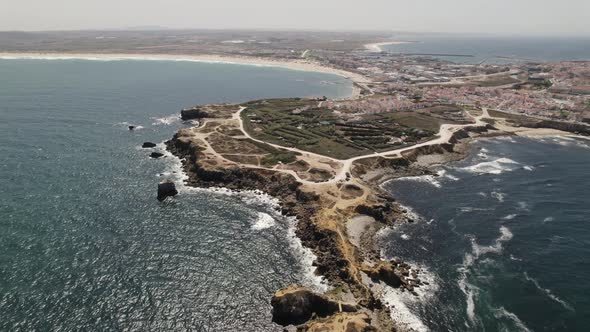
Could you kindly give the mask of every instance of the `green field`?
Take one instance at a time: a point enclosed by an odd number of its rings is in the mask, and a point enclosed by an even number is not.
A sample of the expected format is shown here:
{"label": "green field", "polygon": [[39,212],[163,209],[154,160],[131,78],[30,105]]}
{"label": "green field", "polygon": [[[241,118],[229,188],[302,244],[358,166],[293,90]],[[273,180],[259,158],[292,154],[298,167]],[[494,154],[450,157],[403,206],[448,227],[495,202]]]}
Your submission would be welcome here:
{"label": "green field", "polygon": [[318,102],[313,100],[296,98],[253,101],[242,105],[248,108],[241,113],[245,128],[253,137],[272,143],[325,155],[340,159],[345,159],[380,151],[385,151],[412,145],[425,140],[431,139],[438,131],[441,123],[454,123],[453,119],[446,122],[443,118],[449,114],[455,115],[460,110],[456,108],[444,107],[427,111],[405,112],[388,112],[362,116],[360,120],[348,121],[347,118],[336,115],[332,110],[318,107]]}

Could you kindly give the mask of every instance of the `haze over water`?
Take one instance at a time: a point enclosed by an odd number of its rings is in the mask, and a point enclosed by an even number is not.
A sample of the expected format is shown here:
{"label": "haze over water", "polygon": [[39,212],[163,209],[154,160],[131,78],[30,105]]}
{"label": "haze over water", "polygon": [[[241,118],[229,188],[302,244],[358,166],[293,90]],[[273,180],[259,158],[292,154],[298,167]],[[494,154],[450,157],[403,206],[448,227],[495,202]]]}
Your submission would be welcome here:
{"label": "haze over water", "polygon": [[[199,104],[284,96],[345,96],[351,91],[351,82],[336,76],[263,67],[162,61],[0,60],[0,185],[3,189],[0,193],[0,330],[212,330],[283,330],[271,322],[270,299],[275,290],[294,282],[318,286],[319,278],[313,278],[309,253],[302,249],[292,231],[293,221],[281,217],[269,202],[257,195],[233,195],[200,190],[183,189],[177,199],[162,203],[156,201],[157,183],[164,177],[179,178],[177,162],[170,156],[156,161],[148,158],[150,151],[139,148],[144,141],[163,142],[184,125],[177,119],[181,108]],[[142,126],[132,132],[127,129],[128,124]]]}
{"label": "haze over water", "polygon": [[505,37],[485,36],[451,35],[440,34],[442,35],[415,35],[394,37],[393,40],[412,41],[417,41],[405,44],[386,45],[381,48],[386,52],[408,54],[439,54],[433,56],[441,59],[459,63],[477,64],[481,63],[488,64],[503,64],[513,62],[540,61],[561,61],[590,60],[590,37]]}

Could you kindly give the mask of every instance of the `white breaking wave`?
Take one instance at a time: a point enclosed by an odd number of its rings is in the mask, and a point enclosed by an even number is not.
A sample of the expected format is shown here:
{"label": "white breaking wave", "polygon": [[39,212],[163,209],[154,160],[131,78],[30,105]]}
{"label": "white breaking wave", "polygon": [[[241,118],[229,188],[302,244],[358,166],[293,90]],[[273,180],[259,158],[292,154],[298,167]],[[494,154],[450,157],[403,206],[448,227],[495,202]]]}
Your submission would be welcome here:
{"label": "white breaking wave", "polygon": [[510,220],[514,219],[517,215],[518,214],[510,214],[502,218],[504,220]]}
{"label": "white breaking wave", "polygon": [[543,223],[550,222],[554,221],[554,217],[546,217],[545,219],[544,217]]}
{"label": "white breaking wave", "polygon": [[483,254],[493,253],[498,254],[502,252],[503,247],[503,243],[510,241],[513,237],[513,235],[508,227],[504,226],[500,226],[500,235],[495,241],[492,245],[484,246],[478,245],[474,239],[472,239],[472,248],[476,258]]}
{"label": "white breaking wave", "polygon": [[562,305],[566,309],[571,311],[575,311],[573,307],[569,304],[552,293],[553,292],[549,289],[541,287],[537,280],[529,276],[527,272],[524,272],[525,279],[533,283],[537,289],[544,293],[547,296],[556,302]]}
{"label": "white breaking wave", "polygon": [[519,330],[520,331],[530,332],[531,330],[519,319],[517,315],[511,312],[508,311],[503,307],[494,310],[494,316],[497,318],[505,317],[511,320]]}
{"label": "white breaking wave", "polygon": [[459,178],[455,176],[450,174],[445,170],[438,170],[436,175],[427,175],[413,176],[405,177],[392,181],[414,181],[418,182],[427,183],[437,188],[441,188],[442,186],[441,179],[447,179],[458,182]]}
{"label": "white breaking wave", "polygon": [[467,276],[469,269],[478,259],[482,255],[490,253],[497,254],[501,254],[503,247],[503,242],[510,241],[513,237],[513,235],[507,227],[501,225],[500,230],[500,235],[492,245],[484,246],[477,244],[475,238],[471,237],[472,248],[472,252],[464,255],[463,263],[457,270],[461,275],[458,281],[458,285],[461,290],[466,296],[466,312],[469,319],[472,323],[476,323],[478,321],[475,313],[476,304],[475,306],[475,299],[479,292],[479,288],[471,284],[467,280]]}
{"label": "white breaking wave", "polygon": [[459,178],[455,176],[450,174],[445,170],[441,170],[437,172],[437,174],[439,177],[448,179],[454,181],[458,181],[459,179]]}
{"label": "white breaking wave", "polygon": [[500,174],[504,172],[512,171],[518,168],[519,163],[515,161],[508,158],[500,158],[493,161],[484,162],[474,165],[461,168],[459,169],[461,170],[473,173],[482,174]]}
{"label": "white breaking wave", "polygon": [[493,209],[488,208],[484,208],[466,207],[459,207],[459,209],[461,212],[465,212],[482,211],[489,211]]}
{"label": "white breaking wave", "polygon": [[398,324],[402,325],[409,330],[419,332],[424,332],[429,331],[428,327],[424,324],[418,316],[414,314],[405,302],[410,300],[410,297],[415,297],[408,292],[401,293],[400,291],[387,286],[386,287],[382,294],[382,300],[384,304],[391,308],[391,319]]}
{"label": "white breaking wave", "polygon": [[529,204],[527,202],[523,201],[519,201],[518,203],[517,201],[518,207],[520,210],[529,211]]}
{"label": "white breaking wave", "polygon": [[301,263],[304,270],[302,277],[302,284],[311,288],[316,291],[324,293],[330,289],[324,278],[316,274],[316,267],[313,266],[313,262],[315,261],[316,257],[310,249],[303,246],[301,241],[295,233],[297,221],[295,217],[289,218],[290,224],[288,229],[287,236],[292,253],[296,256]]}
{"label": "white breaking wave", "polygon": [[425,284],[416,289],[419,295],[417,297],[406,291],[402,293],[401,289],[395,289],[383,284],[383,289],[381,299],[391,310],[391,316],[394,321],[408,330],[420,332],[425,331],[429,331],[429,329],[422,321],[418,315],[414,313],[414,306],[423,305],[427,302],[434,300],[439,287],[438,277],[429,271],[427,267],[408,262],[409,265],[420,270],[419,276],[420,280],[427,282],[428,285]]}
{"label": "white breaking wave", "polygon": [[505,197],[506,195],[505,193],[493,191],[490,195],[495,198],[500,202],[504,202]]}
{"label": "white breaking wave", "polygon": [[170,125],[181,120],[180,115],[176,114],[168,116],[157,118],[158,117],[154,117],[150,118],[155,121],[151,124],[153,125]]}
{"label": "white breaking wave", "polygon": [[250,227],[254,230],[261,230],[269,228],[275,225],[275,221],[273,217],[268,214],[263,212],[259,212],[257,216],[255,223]]}
{"label": "white breaking wave", "polygon": [[[276,211],[280,208],[279,200],[258,190],[237,192],[226,188],[199,188],[187,186],[185,183],[189,177],[184,171],[181,160],[165,149],[163,149],[163,153],[171,158],[167,158],[169,171],[163,172],[170,180],[174,181],[180,194],[203,193],[214,193],[219,195],[232,196],[239,195],[242,202],[249,205],[264,206],[270,211]],[[287,233],[286,238],[292,253],[300,263],[302,268],[301,284],[323,293],[330,289],[324,278],[315,273],[316,269],[313,264],[316,258],[311,249],[304,247],[301,241],[295,234],[297,221],[295,217],[288,218],[284,217],[278,212],[274,213],[277,216],[273,217],[270,213],[263,213],[268,216],[260,215],[253,227],[257,225],[262,226],[267,226],[270,222],[270,218],[275,225],[276,223],[276,218],[285,218],[288,223]],[[163,142],[157,146],[163,148]]]}
{"label": "white breaking wave", "polygon": [[418,213],[412,208],[411,207],[400,204],[399,203],[400,208],[406,210],[406,216],[414,221],[423,221],[426,219]]}
{"label": "white breaking wave", "polygon": [[424,175],[420,176],[416,176],[406,177],[399,179],[402,181],[414,181],[418,182],[427,183],[437,188],[441,188],[442,186],[440,182],[438,181],[434,175]]}

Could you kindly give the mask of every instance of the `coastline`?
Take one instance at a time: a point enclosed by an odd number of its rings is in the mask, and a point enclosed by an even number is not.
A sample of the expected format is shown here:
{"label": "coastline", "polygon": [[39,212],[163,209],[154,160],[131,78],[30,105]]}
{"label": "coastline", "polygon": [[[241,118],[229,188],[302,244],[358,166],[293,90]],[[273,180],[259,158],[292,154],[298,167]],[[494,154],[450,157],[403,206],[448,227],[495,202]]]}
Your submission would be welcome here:
{"label": "coastline", "polygon": [[[421,145],[358,158],[350,170],[350,176],[337,182],[327,180],[313,183],[299,179],[293,170],[255,166],[229,160],[214,151],[215,147],[207,143],[206,135],[217,130],[215,126],[228,126],[237,130],[234,137],[248,137],[240,123],[241,106],[233,105],[232,110],[217,117],[205,118],[202,127],[181,130],[166,144],[168,151],[182,160],[183,168],[188,177],[187,186],[209,188],[222,187],[231,190],[258,190],[278,200],[282,214],[296,217],[297,223],[295,233],[305,247],[311,250],[315,256],[314,266],[317,272],[333,289],[320,294],[300,285],[278,290],[273,298],[273,319],[280,316],[281,324],[314,326],[329,323],[336,319],[358,319],[359,315],[373,318],[368,325],[385,329],[392,326],[406,332],[407,322],[396,320],[392,313],[396,309],[388,305],[381,292],[376,292],[373,286],[397,288],[417,297],[428,296],[429,292],[422,282],[428,280],[419,267],[381,256],[374,240],[374,235],[383,227],[414,221],[411,213],[382,188],[384,182],[397,178],[421,176],[437,176],[432,167],[468,157],[470,142],[477,138],[504,136],[529,136],[534,133],[540,136],[573,136],[572,133],[552,129],[515,127],[505,123],[505,119],[491,117],[486,109],[469,125],[457,125],[454,131],[443,125],[438,138]],[[301,301],[309,301],[318,296],[327,301],[339,301],[356,314],[331,312],[322,317],[326,320],[309,318],[302,320],[296,313]],[[361,225],[355,225],[358,215],[373,218],[374,222],[361,221]],[[495,126],[485,122],[484,118],[496,120]],[[310,158],[303,153],[299,158]],[[305,308],[313,311],[319,308]]]}
{"label": "coastline", "polygon": [[[258,66],[267,66],[266,64],[254,63],[245,63],[241,62],[239,63],[226,61],[216,60],[214,61],[209,58],[205,58],[208,60],[203,60],[200,56],[198,60],[191,58],[192,59],[187,59],[176,57],[173,59],[169,59],[167,55],[165,59],[159,57],[148,59],[143,58],[135,55],[131,58],[126,57],[122,58],[117,58],[109,57],[112,55],[107,55],[106,57],[94,58],[90,60],[106,61],[113,60],[153,60],[176,61],[192,61],[196,62],[217,63],[225,63],[244,64]],[[448,137],[444,139],[444,142],[437,142],[436,146],[432,146],[432,151],[430,147],[422,151],[421,147],[418,146],[408,149],[407,153],[399,153],[398,159],[402,159],[406,158],[410,159],[415,157],[419,160],[422,156],[419,155],[422,153],[428,153],[425,155],[429,156],[429,152],[436,150],[435,148],[438,148],[438,145],[442,145],[449,144],[449,140],[454,137]],[[303,232],[303,236],[315,237],[315,230],[308,230],[299,228],[298,231],[297,237],[302,238],[302,242],[306,241],[305,247],[308,248],[313,249],[314,243],[319,242],[317,239],[307,239],[301,236],[302,234],[298,232]],[[512,134],[520,135],[519,134],[525,135],[525,132],[532,133],[539,133],[543,135],[554,135],[557,133],[551,129],[533,128],[518,128],[520,132]],[[307,204],[312,205],[316,204],[315,200],[310,198],[309,200],[301,200],[300,197],[296,197],[296,199],[292,201],[299,205],[303,205]],[[232,175],[239,176],[246,175],[246,177],[258,173],[260,174],[265,173],[263,169],[255,170],[250,169],[253,172],[243,173],[239,173],[237,172]],[[245,187],[246,188],[256,182],[249,183],[243,182],[236,182],[232,185],[235,185],[234,189],[240,190]],[[380,194],[378,189],[371,185],[372,186],[363,186],[362,189],[364,189],[371,194],[379,193]],[[295,196],[303,196],[308,194],[310,192],[302,189],[310,189],[303,186],[301,186],[302,191],[295,191]],[[348,212],[335,221],[340,222],[344,220],[345,227],[347,224],[346,220],[350,215],[350,211],[346,211]],[[379,201],[368,201],[367,195],[360,198],[359,197],[359,201],[363,201],[363,203],[374,204],[377,202],[382,203]],[[366,267],[359,268],[364,273],[370,274],[371,273],[375,273],[375,270],[372,270]],[[198,171],[194,173],[200,177],[204,176],[206,177],[212,175],[212,173],[199,173]],[[284,188],[289,186],[293,183],[285,181],[284,183],[280,183],[280,187]],[[332,261],[336,261],[341,257],[335,256],[328,256],[324,260],[330,259]],[[275,67],[284,67],[282,66],[276,65],[277,61],[269,61],[273,64],[269,64],[268,66]],[[379,261],[377,257],[375,260],[375,266],[379,267],[383,261]],[[300,217],[299,213],[294,212],[289,210],[290,209],[285,209],[286,213],[292,213]],[[331,237],[333,235],[325,235],[330,233],[319,232],[321,236]],[[69,57],[67,56],[62,59],[80,59],[80,57]],[[232,59],[234,58],[222,57],[216,57],[215,59]],[[351,237],[347,238],[346,237],[341,241],[351,241]],[[318,191],[318,196],[326,194],[324,192]],[[270,179],[272,180],[274,175],[266,174],[272,177],[269,178],[265,178],[265,180]],[[308,227],[312,227],[311,223],[302,225]],[[413,176],[412,175],[406,174],[399,177]],[[319,201],[317,204],[319,206],[325,204]],[[562,134],[566,134],[571,135],[571,133],[563,132],[559,132]],[[388,153],[384,153],[384,155],[375,157],[385,157]],[[458,144],[452,143],[456,146],[450,146],[455,149]],[[279,176],[273,179],[281,179],[283,176]],[[287,191],[287,189],[276,189],[283,191]],[[360,239],[362,234],[357,234]],[[276,198],[278,195],[270,195]],[[342,237],[342,233],[338,233],[339,236]],[[552,131],[550,132],[544,132],[543,130]],[[376,206],[379,208],[386,205]],[[284,199],[281,198],[282,203],[284,203]],[[194,162],[199,162],[196,158]],[[358,250],[362,251],[362,248],[358,248]],[[293,69],[296,70],[305,70],[303,69]],[[53,57],[53,59],[58,59],[57,57]],[[441,161],[442,164],[447,161]],[[248,167],[246,166],[243,168],[248,169]],[[198,183],[195,187],[199,187]],[[505,132],[504,134],[511,135]],[[385,225],[385,222],[380,224]],[[354,246],[359,247],[358,244]],[[314,69],[309,71],[315,71]],[[421,150],[419,151],[413,151],[415,150]],[[191,151],[192,154],[195,151]],[[435,152],[436,155],[439,152]],[[414,156],[415,153],[418,156]],[[188,169],[186,173],[189,173]],[[369,210],[365,212],[371,212]],[[337,228],[336,231],[340,231]],[[367,307],[371,307],[368,304]],[[442,153],[445,154],[444,150]],[[350,248],[355,248],[353,247],[347,247]],[[232,186],[227,186],[230,188]],[[341,203],[337,203],[338,205]],[[309,244],[313,244],[310,246]],[[385,158],[378,158],[383,159]]]}
{"label": "coastline", "polygon": [[5,52],[0,52],[0,60],[16,60],[20,59],[24,60],[28,59],[33,60],[76,60],[108,61],[129,60],[152,61],[173,61],[245,65],[263,67],[268,67],[283,68],[291,70],[310,72],[315,72],[336,75],[352,81],[353,85],[351,93],[346,99],[354,99],[360,97],[361,89],[354,85],[370,83],[371,80],[360,74],[347,71],[326,66],[317,62],[304,60],[272,59],[258,57],[236,56],[197,54],[153,54],[147,53],[143,54],[123,53],[33,53],[21,52],[17,53]]}

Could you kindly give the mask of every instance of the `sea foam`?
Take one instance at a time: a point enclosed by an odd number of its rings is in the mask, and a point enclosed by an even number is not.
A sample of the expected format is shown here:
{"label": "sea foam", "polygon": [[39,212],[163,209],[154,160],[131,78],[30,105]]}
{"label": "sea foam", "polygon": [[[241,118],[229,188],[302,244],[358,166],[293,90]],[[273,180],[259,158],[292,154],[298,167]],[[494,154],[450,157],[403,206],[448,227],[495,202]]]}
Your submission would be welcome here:
{"label": "sea foam", "polygon": [[261,230],[269,228],[275,225],[275,221],[273,217],[266,213],[262,212],[258,212],[256,221],[254,223],[251,227],[254,230]]}
{"label": "sea foam", "polygon": [[575,311],[573,307],[565,301],[561,299],[554,294],[553,294],[551,290],[546,288],[541,287],[538,281],[535,279],[529,276],[527,272],[523,272],[526,280],[532,282],[535,287],[547,296],[554,301],[560,304],[566,309],[571,311]]}
{"label": "sea foam", "polygon": [[491,161],[483,162],[470,166],[460,168],[460,170],[479,174],[500,174],[506,172],[512,171],[518,168],[519,163],[515,161],[508,158],[501,158]]}
{"label": "sea foam", "polygon": [[494,315],[496,318],[500,318],[504,317],[507,318],[513,322],[515,326],[519,331],[530,332],[531,330],[519,319],[517,315],[511,312],[507,311],[504,307],[500,307],[500,308],[494,310]]}

